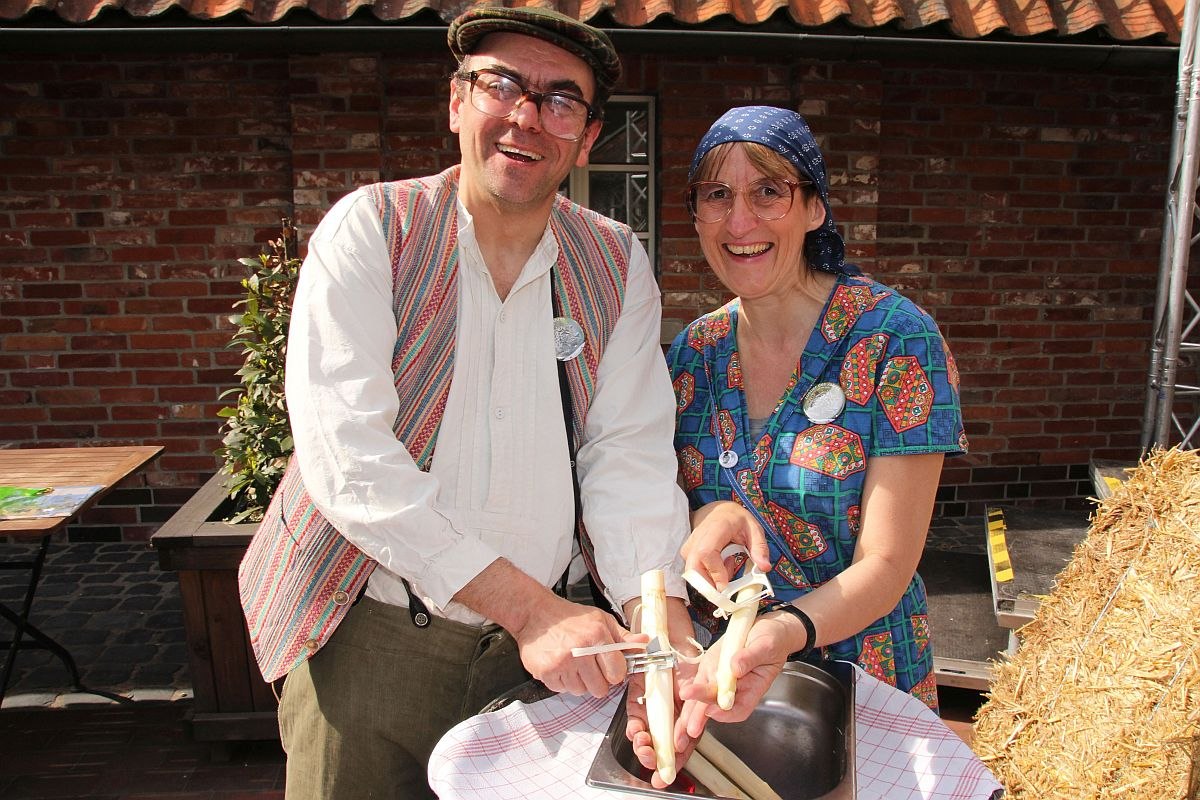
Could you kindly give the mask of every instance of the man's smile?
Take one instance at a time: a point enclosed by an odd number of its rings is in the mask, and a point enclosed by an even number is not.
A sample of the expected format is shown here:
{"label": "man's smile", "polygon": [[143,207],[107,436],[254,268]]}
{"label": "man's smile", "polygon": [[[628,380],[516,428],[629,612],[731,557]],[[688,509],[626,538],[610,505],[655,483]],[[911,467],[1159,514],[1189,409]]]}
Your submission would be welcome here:
{"label": "man's smile", "polygon": [[536,153],[518,148],[514,146],[502,144],[497,144],[497,150],[509,158],[526,163],[534,162],[543,160],[544,156]]}

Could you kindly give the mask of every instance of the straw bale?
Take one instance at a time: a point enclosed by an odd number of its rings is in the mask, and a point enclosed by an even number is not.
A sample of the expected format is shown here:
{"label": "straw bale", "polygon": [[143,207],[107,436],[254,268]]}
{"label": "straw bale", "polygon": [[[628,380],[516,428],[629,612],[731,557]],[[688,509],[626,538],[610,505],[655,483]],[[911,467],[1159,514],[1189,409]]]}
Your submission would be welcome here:
{"label": "straw bale", "polygon": [[1174,449],[1152,451],[1129,474],[1127,481],[1095,509],[1088,533],[1038,608],[1034,620],[1019,631],[1019,648],[1013,657],[996,664],[993,683],[975,724],[973,747],[1007,789],[1006,798],[1172,800],[1198,797],[1197,755],[1200,751],[1200,455]]}

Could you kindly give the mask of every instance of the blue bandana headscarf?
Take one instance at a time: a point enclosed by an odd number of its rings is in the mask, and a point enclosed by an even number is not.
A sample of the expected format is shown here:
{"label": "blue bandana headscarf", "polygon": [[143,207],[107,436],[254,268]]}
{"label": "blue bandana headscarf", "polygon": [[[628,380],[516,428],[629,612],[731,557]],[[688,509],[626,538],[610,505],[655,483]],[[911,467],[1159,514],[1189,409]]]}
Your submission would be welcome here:
{"label": "blue bandana headscarf", "polygon": [[822,154],[804,118],[794,111],[768,106],[745,106],[731,109],[717,120],[702,139],[694,154],[688,176],[689,183],[694,179],[702,158],[715,147],[724,143],[740,141],[759,143],[782,155],[795,166],[800,176],[810,181],[817,189],[826,212],[824,225],[806,235],[804,247],[808,267],[834,273],[855,271],[844,263],[845,251],[844,242],[835,225],[829,202],[829,190]]}

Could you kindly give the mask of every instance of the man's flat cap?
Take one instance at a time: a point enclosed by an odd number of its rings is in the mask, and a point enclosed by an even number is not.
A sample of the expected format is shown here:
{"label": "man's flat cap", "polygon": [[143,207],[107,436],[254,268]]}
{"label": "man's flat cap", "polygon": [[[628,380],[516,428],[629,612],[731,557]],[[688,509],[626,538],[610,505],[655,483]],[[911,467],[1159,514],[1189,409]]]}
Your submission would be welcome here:
{"label": "man's flat cap", "polygon": [[579,57],[591,67],[596,79],[598,92],[606,96],[612,92],[621,74],[621,63],[609,37],[598,29],[553,10],[535,7],[510,8],[495,6],[477,6],[460,15],[450,24],[447,37],[450,49],[459,63],[471,52],[485,35],[501,32],[517,33],[542,39]]}

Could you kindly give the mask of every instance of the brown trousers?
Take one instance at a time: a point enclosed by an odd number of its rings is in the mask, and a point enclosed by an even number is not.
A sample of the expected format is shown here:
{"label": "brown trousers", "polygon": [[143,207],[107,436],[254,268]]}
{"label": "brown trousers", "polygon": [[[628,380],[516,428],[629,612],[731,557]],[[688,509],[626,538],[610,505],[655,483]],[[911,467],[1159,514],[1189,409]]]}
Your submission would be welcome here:
{"label": "brown trousers", "polygon": [[281,739],[287,756],[285,800],[351,800],[397,798],[435,798],[426,780],[427,761],[437,741],[455,724],[475,714],[491,700],[527,680],[514,639],[497,625],[479,629],[435,617],[427,629],[414,626],[407,610],[363,598],[351,610],[324,648],[289,674],[284,683],[279,712]]}

